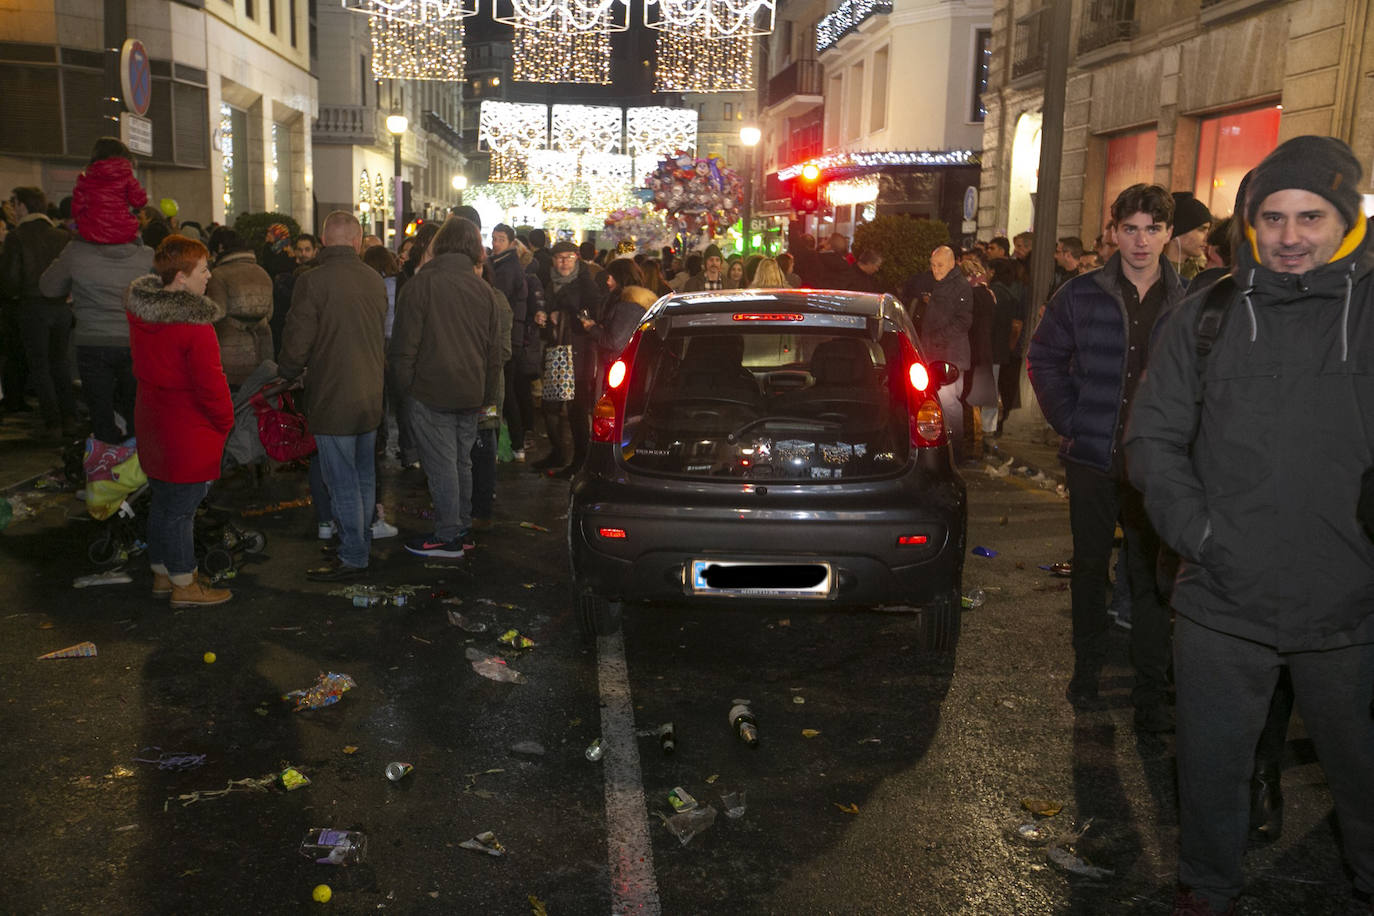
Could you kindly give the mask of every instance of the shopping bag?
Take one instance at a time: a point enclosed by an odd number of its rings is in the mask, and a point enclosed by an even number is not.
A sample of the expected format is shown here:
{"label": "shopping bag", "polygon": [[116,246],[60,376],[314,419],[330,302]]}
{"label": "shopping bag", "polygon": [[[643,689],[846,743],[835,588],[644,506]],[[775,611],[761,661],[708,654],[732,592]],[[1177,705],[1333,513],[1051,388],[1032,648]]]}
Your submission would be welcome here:
{"label": "shopping bag", "polygon": [[550,346],[544,354],[544,370],[542,378],[542,400],[546,402],[568,402],[573,400],[575,395],[575,373],[573,361],[573,345]]}

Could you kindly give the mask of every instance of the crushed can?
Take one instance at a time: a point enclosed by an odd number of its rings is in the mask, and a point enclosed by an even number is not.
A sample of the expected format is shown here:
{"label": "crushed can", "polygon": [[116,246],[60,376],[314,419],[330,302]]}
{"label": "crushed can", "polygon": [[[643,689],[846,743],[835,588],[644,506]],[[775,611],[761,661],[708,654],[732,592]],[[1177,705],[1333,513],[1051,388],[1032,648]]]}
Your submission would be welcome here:
{"label": "crushed can", "polygon": [[413,766],[405,762],[394,761],[387,764],[385,768],[385,776],[392,782],[398,782],[413,771]]}

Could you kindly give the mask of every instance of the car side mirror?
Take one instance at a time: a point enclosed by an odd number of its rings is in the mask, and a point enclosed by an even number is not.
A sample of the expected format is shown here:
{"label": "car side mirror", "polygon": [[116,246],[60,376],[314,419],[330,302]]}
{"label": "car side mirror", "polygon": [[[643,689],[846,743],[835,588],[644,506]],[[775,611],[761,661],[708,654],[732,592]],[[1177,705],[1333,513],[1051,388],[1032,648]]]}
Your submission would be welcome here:
{"label": "car side mirror", "polygon": [[934,361],[929,366],[929,373],[937,390],[958,380],[960,376],[959,368],[947,361]]}

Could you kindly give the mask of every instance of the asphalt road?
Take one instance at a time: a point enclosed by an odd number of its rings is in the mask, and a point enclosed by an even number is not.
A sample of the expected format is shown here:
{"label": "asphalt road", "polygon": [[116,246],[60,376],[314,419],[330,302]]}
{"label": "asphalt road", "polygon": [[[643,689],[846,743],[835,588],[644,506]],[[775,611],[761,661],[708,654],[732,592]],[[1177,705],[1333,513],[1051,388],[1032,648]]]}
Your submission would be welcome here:
{"label": "asphalt road", "polygon": [[[511,465],[502,468],[497,526],[464,561],[432,564],[407,556],[396,539],[375,544],[376,583],[419,587],[408,605],[360,608],[301,575],[320,558],[310,509],[296,508],[240,520],[265,532],[268,549],[234,579],[235,600],[221,607],[175,613],[147,597],[148,573],[134,563],[132,584],[73,590],[97,527],[68,496],[40,494],[38,514],[0,533],[0,684],[3,690],[0,820],[10,838],[0,862],[0,912],[255,913],[303,911],[509,914],[706,913],[1168,913],[1178,836],[1171,738],[1138,738],[1131,725],[1125,631],[1116,631],[1108,711],[1075,716],[1062,697],[1070,662],[1067,583],[1036,568],[1070,556],[1066,501],[1022,479],[970,474],[970,542],[999,552],[967,560],[964,588],[983,587],[987,603],[965,612],[963,639],[953,659],[922,651],[915,616],[898,612],[705,611],[665,605],[631,610],[622,637],[583,641],[571,612],[564,534],[566,486]],[[1243,914],[1345,913],[1349,890],[1336,852],[1329,795],[1299,722],[1293,724],[1284,779],[1288,826],[1278,844],[1249,853]],[[347,868],[313,863],[298,850],[313,827],[363,831],[367,860]],[[303,473],[225,482],[213,499],[239,510],[302,495]],[[389,468],[382,498],[406,534],[424,533],[427,498],[419,476]],[[464,653],[501,654],[495,637],[514,627],[537,645],[507,662],[525,681],[505,684],[478,675]],[[330,707],[296,713],[279,697],[329,671],[349,674],[358,685]],[[717,812],[713,822],[683,846],[662,822],[677,786]],[[752,749],[734,737],[726,718],[734,698],[750,699],[762,740]],[[1016,829],[1035,820],[1021,801],[1036,798],[1064,806],[1028,841]],[[96,658],[37,661],[36,655],[89,639],[99,647]],[[291,764],[312,781],[294,792],[255,783]],[[1110,873],[1083,878],[1050,861],[1056,847]],[[481,831],[492,831],[508,853],[496,858],[459,846]],[[677,749],[665,755],[653,730],[673,722]],[[135,760],[192,754],[182,771]],[[726,817],[723,795],[745,793],[743,816]],[[396,784],[382,773],[394,759],[415,766]],[[449,610],[487,629],[474,634],[450,623]],[[312,903],[311,889],[324,882],[334,893],[328,905]],[[593,762],[583,752],[599,736],[605,753]]]}

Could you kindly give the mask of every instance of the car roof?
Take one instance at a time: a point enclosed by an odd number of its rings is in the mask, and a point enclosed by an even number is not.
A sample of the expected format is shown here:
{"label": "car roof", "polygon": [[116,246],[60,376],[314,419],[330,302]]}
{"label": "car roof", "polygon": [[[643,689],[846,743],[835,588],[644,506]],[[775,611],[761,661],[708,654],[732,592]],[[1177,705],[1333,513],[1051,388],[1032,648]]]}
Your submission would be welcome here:
{"label": "car roof", "polygon": [[705,314],[723,311],[737,311],[744,307],[752,307],[856,315],[875,318],[882,317],[887,310],[887,302],[895,304],[896,300],[889,295],[836,290],[794,288],[779,289],[748,289],[708,291],[674,294],[659,301],[653,310],[659,314],[670,315]]}

